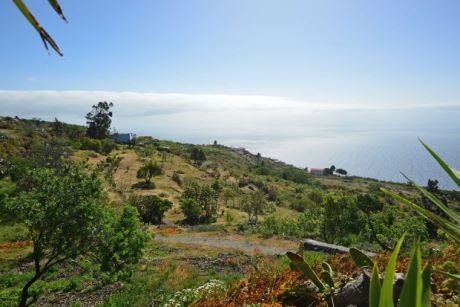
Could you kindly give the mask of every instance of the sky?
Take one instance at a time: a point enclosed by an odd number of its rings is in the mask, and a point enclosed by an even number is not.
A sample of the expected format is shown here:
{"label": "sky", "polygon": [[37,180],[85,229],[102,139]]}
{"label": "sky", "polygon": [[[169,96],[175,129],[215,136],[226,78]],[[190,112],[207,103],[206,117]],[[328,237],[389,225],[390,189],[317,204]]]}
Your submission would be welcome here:
{"label": "sky", "polygon": [[48,55],[37,35],[20,14],[11,1],[2,1],[0,8],[0,26],[2,30],[0,68],[0,90],[91,90],[172,93],[281,96],[309,102],[336,104],[451,104],[459,102],[460,60],[460,42],[458,38],[460,2],[448,1],[300,0],[164,0],[117,1],[61,0],[61,5],[70,23],[64,24],[44,0],[25,1],[48,32],[55,38],[65,55],[63,59],[54,54]]}
{"label": "sky", "polygon": [[[45,0],[26,1],[31,10],[64,51],[64,58],[45,50],[39,37],[15,7],[11,0],[0,2],[0,115],[16,115],[51,120],[55,117],[68,122],[85,124],[84,116],[96,102],[105,100],[114,102],[114,126],[118,131],[152,135],[160,138],[199,143],[210,143],[215,139],[236,145],[266,144],[252,148],[304,166],[303,153],[313,139],[315,145],[340,154],[343,143],[359,134],[398,130],[410,133],[410,140],[447,131],[454,141],[460,140],[460,128],[457,123],[460,115],[460,76],[459,1],[397,0],[161,0],[116,1],[100,0],[59,1],[69,22],[61,21]],[[273,151],[277,140],[287,143],[298,142],[298,151],[290,158],[287,150]],[[319,152],[317,163],[326,165],[333,158]]]}

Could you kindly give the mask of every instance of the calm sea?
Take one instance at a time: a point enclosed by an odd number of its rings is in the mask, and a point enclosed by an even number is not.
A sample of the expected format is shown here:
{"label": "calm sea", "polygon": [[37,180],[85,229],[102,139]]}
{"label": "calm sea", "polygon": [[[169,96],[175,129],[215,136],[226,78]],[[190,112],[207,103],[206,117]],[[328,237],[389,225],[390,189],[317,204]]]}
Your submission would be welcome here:
{"label": "calm sea", "polygon": [[332,165],[346,169],[350,175],[375,178],[383,180],[403,182],[405,181],[400,172],[402,172],[420,184],[426,184],[428,179],[438,179],[443,189],[456,189],[455,185],[418,141],[418,136],[431,146],[451,166],[460,169],[460,131],[451,129],[438,129],[429,131],[411,130],[392,130],[340,129],[328,129],[309,130],[306,136],[275,140],[265,139],[252,140],[232,139],[227,140],[232,145],[245,147],[255,153],[259,152],[266,156],[276,158],[300,167],[328,167]]}

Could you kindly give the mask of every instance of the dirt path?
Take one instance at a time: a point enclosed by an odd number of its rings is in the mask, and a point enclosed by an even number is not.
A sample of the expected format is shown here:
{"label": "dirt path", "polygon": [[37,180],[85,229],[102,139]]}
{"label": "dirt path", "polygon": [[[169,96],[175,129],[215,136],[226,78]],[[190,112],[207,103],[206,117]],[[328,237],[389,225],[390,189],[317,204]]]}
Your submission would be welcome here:
{"label": "dirt path", "polygon": [[157,241],[171,243],[178,243],[198,245],[205,245],[214,247],[218,248],[237,249],[250,254],[259,253],[267,255],[284,255],[287,251],[291,251],[295,252],[295,250],[289,250],[284,248],[278,247],[274,247],[266,245],[236,240],[231,240],[218,238],[204,237],[195,236],[177,235],[165,236],[157,235],[153,238]]}

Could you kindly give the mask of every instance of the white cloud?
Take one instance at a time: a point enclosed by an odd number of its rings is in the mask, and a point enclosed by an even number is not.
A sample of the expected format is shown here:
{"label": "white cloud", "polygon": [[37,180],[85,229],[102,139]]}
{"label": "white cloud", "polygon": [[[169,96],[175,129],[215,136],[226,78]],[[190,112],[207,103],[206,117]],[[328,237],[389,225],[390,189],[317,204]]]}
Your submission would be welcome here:
{"label": "white cloud", "polygon": [[219,138],[284,137],[302,135],[313,129],[328,127],[362,125],[360,126],[396,125],[406,122],[415,122],[415,113],[421,115],[439,112],[459,114],[460,104],[416,105],[397,105],[355,104],[351,103],[335,104],[302,101],[279,96],[215,95],[201,95],[195,94],[94,91],[0,91],[0,115],[17,116],[29,118],[34,117],[51,120],[55,117],[68,122],[85,124],[84,116],[90,110],[92,105],[100,101],[110,101],[114,103],[114,126],[121,131],[130,131],[142,134],[152,134],[160,137],[196,141],[214,137]]}

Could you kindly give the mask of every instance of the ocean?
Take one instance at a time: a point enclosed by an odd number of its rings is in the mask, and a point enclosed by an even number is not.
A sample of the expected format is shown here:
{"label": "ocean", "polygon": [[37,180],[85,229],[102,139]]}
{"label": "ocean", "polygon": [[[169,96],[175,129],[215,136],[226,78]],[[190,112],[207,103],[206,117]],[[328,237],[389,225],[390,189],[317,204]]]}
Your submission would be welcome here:
{"label": "ocean", "polygon": [[431,147],[452,167],[460,170],[460,132],[455,130],[443,129],[428,131],[416,131],[404,130],[384,131],[360,129],[342,129],[338,131],[333,129],[310,131],[308,136],[278,140],[262,139],[257,140],[229,139],[228,143],[234,146],[242,146],[255,153],[260,152],[264,156],[275,158],[299,167],[310,167],[310,168],[335,166],[347,170],[350,175],[374,178],[389,181],[406,182],[400,171],[419,184],[425,185],[428,179],[435,179],[439,181],[442,189],[458,189],[452,181],[420,143],[418,139],[419,137]]}

